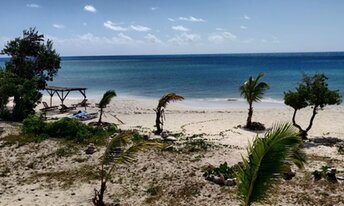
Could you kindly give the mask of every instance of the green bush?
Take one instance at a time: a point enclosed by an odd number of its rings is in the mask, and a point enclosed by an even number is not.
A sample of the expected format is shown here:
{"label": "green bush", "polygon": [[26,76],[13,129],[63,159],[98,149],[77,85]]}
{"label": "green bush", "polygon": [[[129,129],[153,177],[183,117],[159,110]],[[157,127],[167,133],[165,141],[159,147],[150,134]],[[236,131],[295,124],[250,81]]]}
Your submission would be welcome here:
{"label": "green bush", "polygon": [[49,123],[48,124],[46,131],[51,137],[56,137],[65,138],[69,140],[77,140],[77,142],[80,142],[80,140],[90,138],[92,135],[92,129],[78,120],[65,117],[55,122]]}
{"label": "green bush", "polygon": [[235,177],[235,173],[239,170],[239,166],[243,164],[240,161],[239,163],[234,165],[231,167],[228,166],[227,162],[224,162],[222,165],[221,163],[219,167],[215,167],[207,168],[203,176],[206,177],[210,175],[220,176],[223,175],[224,179],[234,178]]}
{"label": "green bush", "polygon": [[23,121],[22,132],[28,135],[32,135],[36,137],[45,137],[45,139],[49,137],[62,138],[67,140],[71,140],[80,143],[89,142],[93,142],[97,144],[100,144],[104,142],[104,138],[116,132],[117,128],[113,126],[109,127],[105,130],[101,128],[95,128],[84,124],[78,120],[66,117],[54,122],[45,122],[43,116],[35,116],[31,115]]}
{"label": "green bush", "polygon": [[22,128],[22,132],[26,134],[32,134],[37,135],[45,133],[46,128],[47,124],[44,120],[44,118],[42,115],[38,116],[33,115],[29,115],[23,122]]}

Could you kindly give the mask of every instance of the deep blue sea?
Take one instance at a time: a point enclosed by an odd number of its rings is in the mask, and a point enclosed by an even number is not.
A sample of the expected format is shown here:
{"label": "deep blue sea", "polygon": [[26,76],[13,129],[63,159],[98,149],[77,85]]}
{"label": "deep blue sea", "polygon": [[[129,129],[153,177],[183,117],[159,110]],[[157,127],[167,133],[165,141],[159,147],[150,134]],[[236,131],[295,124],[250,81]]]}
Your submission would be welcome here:
{"label": "deep blue sea", "polygon": [[[163,55],[141,56],[98,56],[76,57],[63,57],[58,75],[49,85],[72,87],[88,87],[87,93],[91,96],[100,97],[106,90],[114,89],[118,96],[128,96],[159,97],[166,92],[173,91],[189,99],[217,99],[240,98],[239,87],[251,74],[255,76],[262,72],[266,73],[264,79],[271,87],[266,94],[266,100],[271,101],[283,99],[283,92],[294,88],[301,79],[303,74],[314,74],[318,72],[325,73],[329,78],[328,82],[331,89],[338,89],[344,97],[344,52],[336,52],[334,53],[285,53],[263,54],[225,54],[203,55]],[[0,59],[0,66],[4,65],[4,59]]]}

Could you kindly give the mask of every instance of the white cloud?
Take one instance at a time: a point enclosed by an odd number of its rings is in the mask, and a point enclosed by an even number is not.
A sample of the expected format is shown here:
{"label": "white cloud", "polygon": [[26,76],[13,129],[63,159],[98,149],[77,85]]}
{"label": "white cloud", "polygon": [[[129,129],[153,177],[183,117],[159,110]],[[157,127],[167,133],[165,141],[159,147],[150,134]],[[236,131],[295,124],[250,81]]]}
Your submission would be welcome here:
{"label": "white cloud", "polygon": [[62,29],[66,27],[65,26],[61,24],[53,24],[53,28],[54,27],[58,29]]}
{"label": "white cloud", "polygon": [[130,37],[122,33],[119,33],[117,36],[122,39],[126,41],[129,41],[130,42],[134,40]]}
{"label": "white cloud", "polygon": [[188,17],[181,17],[177,18],[181,21],[198,22],[205,22],[205,20],[201,18],[196,18],[192,16]]}
{"label": "white cloud", "polygon": [[91,41],[98,40],[98,37],[95,37],[92,33],[88,33],[86,34],[77,36],[80,38],[78,39]]}
{"label": "white cloud", "polygon": [[244,30],[248,28],[249,27],[241,25],[240,28]]}
{"label": "white cloud", "polygon": [[172,26],[171,28],[176,31],[180,31],[185,32],[189,31],[189,29],[181,25],[177,25],[179,26]]}
{"label": "white cloud", "polygon": [[129,28],[122,27],[115,23],[109,20],[103,23],[105,24],[102,25],[105,25],[103,26],[114,31],[127,31],[128,29]]}
{"label": "white cloud", "polygon": [[174,43],[181,44],[197,42],[201,40],[201,38],[199,34],[195,34],[185,33],[185,32],[172,38],[168,40],[169,42]]}
{"label": "white cloud", "polygon": [[30,8],[41,8],[41,6],[37,4],[32,3],[30,4],[25,5]]}
{"label": "white cloud", "polygon": [[222,35],[216,34],[212,34],[214,35],[210,35],[208,38],[209,41],[212,42],[216,43],[220,43],[224,41],[224,37]]}
{"label": "white cloud", "polygon": [[90,12],[95,13],[97,11],[96,8],[92,5],[85,5],[84,10]]}
{"label": "white cloud", "polygon": [[223,32],[222,35],[226,38],[232,40],[236,40],[237,38],[237,36],[229,32]]}
{"label": "white cloud", "polygon": [[155,11],[159,9],[158,7],[151,7],[150,9],[151,11]]}
{"label": "white cloud", "polygon": [[233,41],[237,39],[237,36],[229,32],[223,32],[219,33],[213,34],[208,37],[208,41],[215,43],[220,43],[226,40],[227,39],[231,40]]}
{"label": "white cloud", "polygon": [[142,32],[146,32],[152,30],[148,27],[147,27],[139,25],[131,25],[130,28],[135,31]]}
{"label": "white cloud", "polygon": [[225,29],[221,28],[216,28],[217,31],[225,31]]}
{"label": "white cloud", "polygon": [[172,18],[168,18],[168,20],[172,22],[176,22],[176,20]]}
{"label": "white cloud", "polygon": [[244,16],[243,18],[246,20],[250,20],[251,18],[249,16],[245,15]]}
{"label": "white cloud", "polygon": [[150,34],[147,34],[144,38],[148,40],[149,42],[154,43],[162,43],[160,39],[158,39],[155,35],[148,33]]}

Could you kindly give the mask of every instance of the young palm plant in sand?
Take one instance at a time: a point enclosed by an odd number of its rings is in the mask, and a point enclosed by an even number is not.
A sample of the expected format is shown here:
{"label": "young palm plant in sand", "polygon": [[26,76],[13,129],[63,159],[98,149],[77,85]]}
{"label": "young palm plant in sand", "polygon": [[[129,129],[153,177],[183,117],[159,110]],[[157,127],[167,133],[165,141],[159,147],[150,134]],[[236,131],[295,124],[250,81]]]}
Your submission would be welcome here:
{"label": "young palm plant in sand", "polygon": [[94,196],[92,199],[93,204],[96,206],[105,206],[104,197],[105,192],[107,188],[107,183],[111,178],[112,173],[116,168],[117,165],[122,164],[128,164],[134,162],[134,157],[138,152],[146,150],[150,148],[161,148],[162,144],[150,141],[145,140],[140,138],[134,138],[133,133],[134,132],[126,131],[119,134],[112,139],[108,145],[103,155],[101,160],[100,183],[100,190],[94,189]]}
{"label": "young palm plant in sand", "polygon": [[99,116],[98,125],[101,125],[102,123],[103,109],[107,107],[106,106],[110,103],[112,98],[116,96],[116,94],[114,90],[108,90],[108,91],[104,93],[103,97],[99,103],[98,106],[100,108],[100,112]]}
{"label": "young palm plant in sand", "polygon": [[289,170],[292,163],[302,169],[305,162],[305,156],[301,151],[302,141],[298,134],[298,132],[294,130],[290,124],[281,124],[279,125],[274,125],[273,128],[266,133],[264,138],[256,137],[252,145],[249,145],[248,150],[248,158],[243,158],[243,166],[240,167],[236,175],[239,193],[243,206],[248,206],[255,202],[264,202],[266,199],[269,192],[276,188],[277,184],[281,179],[282,175]]}
{"label": "young palm plant in sand", "polygon": [[156,115],[156,125],[155,123],[156,130],[155,134],[161,134],[163,130],[163,125],[165,117],[164,112],[164,110],[169,102],[174,101],[180,101],[184,99],[185,98],[174,93],[166,93],[165,95],[160,98],[157,108],[155,109]]}
{"label": "young palm plant in sand", "polygon": [[264,74],[265,73],[261,73],[254,79],[251,75],[249,78],[245,83],[240,86],[241,97],[242,96],[244,96],[249,105],[248,117],[247,118],[246,125],[245,127],[249,129],[254,129],[252,123],[253,109],[252,104],[253,106],[253,102],[260,102],[263,97],[264,93],[268,88],[269,90],[269,85],[265,82],[260,82],[261,78],[263,78]]}

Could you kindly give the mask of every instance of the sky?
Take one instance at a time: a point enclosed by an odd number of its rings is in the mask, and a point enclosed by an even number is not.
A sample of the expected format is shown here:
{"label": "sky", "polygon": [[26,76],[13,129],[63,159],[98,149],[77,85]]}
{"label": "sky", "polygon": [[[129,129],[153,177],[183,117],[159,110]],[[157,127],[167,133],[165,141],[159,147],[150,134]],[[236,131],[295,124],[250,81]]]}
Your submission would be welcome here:
{"label": "sky", "polygon": [[102,55],[181,54],[238,53],[299,52],[344,51],[344,0],[212,0],[51,0],[0,0],[1,9],[0,14],[0,50],[10,40],[21,35],[23,30],[34,27],[47,38],[53,40],[55,49],[63,56]]}

